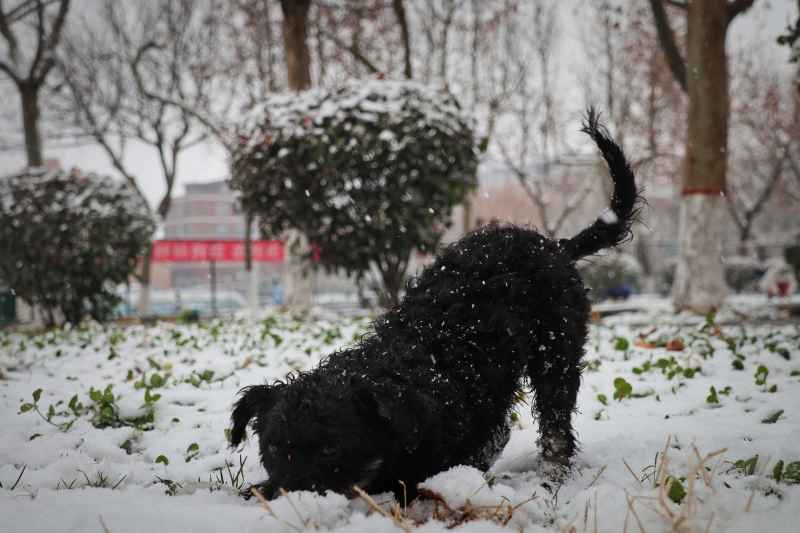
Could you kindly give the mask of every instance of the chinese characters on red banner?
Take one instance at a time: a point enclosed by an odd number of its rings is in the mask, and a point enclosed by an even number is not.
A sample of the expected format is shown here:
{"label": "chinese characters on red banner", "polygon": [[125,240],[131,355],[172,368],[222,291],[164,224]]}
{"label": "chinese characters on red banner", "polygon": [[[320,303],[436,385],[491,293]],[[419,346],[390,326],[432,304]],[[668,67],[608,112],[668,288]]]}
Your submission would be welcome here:
{"label": "chinese characters on red banner", "polygon": [[[243,262],[245,258],[245,248],[244,241],[199,240],[157,240],[153,242],[152,261],[157,262]],[[276,240],[258,240],[252,242],[252,259],[257,262],[280,263],[284,261],[285,252],[283,242]]]}

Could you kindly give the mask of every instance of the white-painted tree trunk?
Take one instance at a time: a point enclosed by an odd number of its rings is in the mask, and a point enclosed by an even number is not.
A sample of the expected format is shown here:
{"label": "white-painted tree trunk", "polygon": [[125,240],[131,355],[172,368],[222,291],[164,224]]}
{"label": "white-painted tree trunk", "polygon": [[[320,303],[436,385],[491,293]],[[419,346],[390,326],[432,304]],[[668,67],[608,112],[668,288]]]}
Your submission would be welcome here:
{"label": "white-painted tree trunk", "polygon": [[138,312],[140,317],[144,317],[149,315],[151,310],[150,285],[148,284],[146,285],[141,285],[137,305]]}
{"label": "white-painted tree trunk", "polygon": [[253,261],[250,269],[247,274],[248,282],[248,302],[251,314],[254,318],[258,314],[259,308],[259,262]]}
{"label": "white-painted tree trunk", "polygon": [[719,308],[725,300],[728,290],[725,281],[721,246],[726,219],[725,198],[721,195],[691,194],[684,196],[681,200],[679,226],[679,256],[672,291],[673,303],[677,309],[688,310],[704,314]]}
{"label": "white-painted tree trunk", "polygon": [[312,305],[312,290],[311,279],[308,266],[303,258],[303,254],[308,250],[309,244],[306,238],[297,231],[291,230],[287,237],[287,243],[298,243],[287,247],[287,256],[286,269],[284,274],[285,284],[285,303],[289,306],[295,308],[306,308]]}

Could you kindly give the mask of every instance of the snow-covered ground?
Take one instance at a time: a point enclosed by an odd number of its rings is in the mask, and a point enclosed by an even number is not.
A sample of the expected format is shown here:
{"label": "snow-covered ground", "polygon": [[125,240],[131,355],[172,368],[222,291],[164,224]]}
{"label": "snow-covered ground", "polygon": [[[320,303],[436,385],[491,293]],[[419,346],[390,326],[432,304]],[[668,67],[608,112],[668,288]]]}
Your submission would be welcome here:
{"label": "snow-covered ground", "polygon": [[351,500],[337,494],[289,493],[265,506],[237,497],[237,486],[265,478],[254,439],[237,452],[226,447],[226,431],[231,404],[239,387],[282,377],[292,371],[311,368],[322,355],[349,343],[369,325],[367,320],[315,313],[304,318],[272,313],[255,322],[244,317],[198,325],[115,326],[53,332],[38,336],[0,333],[0,531],[4,532],[267,531],[329,530],[348,531],[444,530],[455,525],[458,531],[524,530],[529,531],[662,531],[798,531],[800,503],[800,324],[789,321],[769,322],[775,311],[748,301],[717,316],[716,324],[669,312],[665,306],[651,305],[650,311],[611,316],[592,327],[575,424],[582,447],[570,476],[560,486],[544,477],[535,443],[537,430],[527,405],[519,404],[519,416],[507,448],[489,474],[462,466],[438,474],[423,484],[435,498],[395,507],[390,494],[374,494]]}

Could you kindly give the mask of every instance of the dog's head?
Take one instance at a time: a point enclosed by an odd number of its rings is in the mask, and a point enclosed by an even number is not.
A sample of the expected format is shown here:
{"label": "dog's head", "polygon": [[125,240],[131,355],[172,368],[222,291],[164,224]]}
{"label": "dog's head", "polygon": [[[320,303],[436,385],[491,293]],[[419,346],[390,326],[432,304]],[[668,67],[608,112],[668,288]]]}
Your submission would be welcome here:
{"label": "dog's head", "polygon": [[354,485],[367,489],[380,474],[383,466],[397,456],[406,439],[418,439],[420,435],[413,422],[419,418],[419,412],[409,406],[393,390],[383,390],[354,378],[334,386],[320,387],[306,381],[296,382],[279,392],[272,407],[261,415],[255,428],[259,435],[262,460],[273,482],[288,490],[306,489],[322,491],[330,489],[339,492],[350,492]]}
{"label": "dog's head", "polygon": [[259,437],[262,460],[269,474],[271,483],[287,490],[304,490],[350,492],[353,486],[367,487],[378,476],[385,459],[389,438],[386,428],[391,413],[379,398],[360,387],[324,388],[310,386],[306,383],[296,382],[277,393],[275,401],[267,411],[261,413],[255,427]]}

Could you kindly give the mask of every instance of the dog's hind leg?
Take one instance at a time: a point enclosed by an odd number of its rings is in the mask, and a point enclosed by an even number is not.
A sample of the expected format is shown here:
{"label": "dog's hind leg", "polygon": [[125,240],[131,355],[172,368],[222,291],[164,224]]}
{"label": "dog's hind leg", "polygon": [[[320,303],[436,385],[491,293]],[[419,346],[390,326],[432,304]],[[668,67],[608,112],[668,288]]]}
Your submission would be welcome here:
{"label": "dog's hind leg", "polygon": [[582,344],[574,344],[566,341],[558,342],[551,341],[545,348],[530,360],[528,367],[531,384],[535,392],[533,415],[538,419],[541,449],[544,460],[552,464],[567,465],[576,449],[576,443],[572,428],[571,417],[575,408],[581,373],[580,358],[582,354]]}

